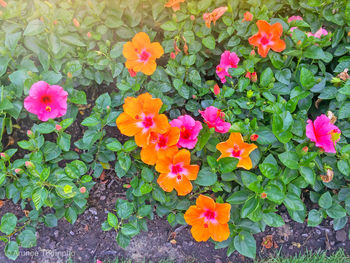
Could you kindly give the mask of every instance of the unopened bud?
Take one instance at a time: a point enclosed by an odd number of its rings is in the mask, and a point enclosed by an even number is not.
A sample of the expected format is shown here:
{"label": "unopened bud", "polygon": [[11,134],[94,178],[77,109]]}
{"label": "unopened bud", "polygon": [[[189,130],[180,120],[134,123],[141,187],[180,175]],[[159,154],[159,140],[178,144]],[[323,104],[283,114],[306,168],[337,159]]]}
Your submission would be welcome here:
{"label": "unopened bud", "polygon": [[56,124],[55,128],[58,132],[59,131],[62,129],[62,126],[58,124]]}
{"label": "unopened bud", "polygon": [[57,25],[58,23],[57,19],[56,21],[55,19],[53,22],[54,25]]}
{"label": "unopened bud", "polygon": [[129,68],[128,71],[131,77],[135,77],[137,74],[138,73],[133,70],[134,69]]}
{"label": "unopened bud", "polygon": [[87,32],[87,37],[90,38],[91,38],[92,34],[89,32]]}
{"label": "unopened bud", "polygon": [[250,136],[250,140],[253,141],[257,141],[257,140],[259,137],[259,135],[257,134],[253,134]]}
{"label": "unopened bud", "polygon": [[6,153],[2,152],[0,154],[1,159],[7,160],[8,159],[8,155]]}
{"label": "unopened bud", "polygon": [[262,193],[261,193],[260,197],[263,199],[267,198],[267,194],[264,192]]}
{"label": "unopened bud", "polygon": [[27,135],[28,137],[32,137],[33,136],[33,132],[31,130],[27,130]]}
{"label": "unopened bud", "polygon": [[171,59],[175,59],[176,58],[176,54],[173,52],[171,52],[170,57]]}
{"label": "unopened bud", "polygon": [[254,56],[256,54],[255,50],[252,50],[250,53],[251,56]]}
{"label": "unopened bud", "polygon": [[193,15],[191,15],[190,18],[193,22],[195,20],[195,16]]}
{"label": "unopened bud", "polygon": [[86,187],[81,187],[80,189],[80,193],[84,194],[86,191]]}
{"label": "unopened bud", "polygon": [[16,174],[19,174],[23,173],[23,170],[19,168],[17,168],[14,170]]}
{"label": "unopened bud", "polygon": [[25,165],[28,169],[33,169],[35,167],[33,163],[31,161],[27,161],[26,160]]}
{"label": "unopened bud", "polygon": [[132,187],[131,186],[130,184],[124,184],[123,187],[128,189]]}
{"label": "unopened bud", "polygon": [[69,72],[68,71],[67,76],[70,80],[72,78],[72,74],[73,73]]}
{"label": "unopened bud", "polygon": [[302,149],[303,152],[307,153],[308,151],[308,147],[306,146],[305,145]]}
{"label": "unopened bud", "polygon": [[192,95],[193,100],[194,99],[197,99],[197,96],[196,95]]}
{"label": "unopened bud", "polygon": [[214,87],[214,94],[216,95],[220,94],[220,88],[218,84],[215,84]]}
{"label": "unopened bud", "polygon": [[254,91],[252,90],[248,90],[247,93],[247,98],[251,98],[254,94]]}
{"label": "unopened bud", "polygon": [[78,28],[80,27],[80,25],[79,21],[75,18],[74,17],[73,22],[74,26]]}
{"label": "unopened bud", "polygon": [[255,72],[251,73],[251,81],[254,83],[258,82],[257,81],[257,74],[258,73]]}

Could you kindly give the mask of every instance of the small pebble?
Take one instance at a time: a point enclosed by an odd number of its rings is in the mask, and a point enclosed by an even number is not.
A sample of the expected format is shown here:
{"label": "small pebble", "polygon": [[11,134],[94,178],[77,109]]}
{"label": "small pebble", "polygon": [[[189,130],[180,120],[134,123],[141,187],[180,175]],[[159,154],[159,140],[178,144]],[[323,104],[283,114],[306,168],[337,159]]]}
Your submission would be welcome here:
{"label": "small pebble", "polygon": [[316,232],[319,236],[321,233],[321,231],[317,229],[316,228]]}
{"label": "small pebble", "polygon": [[302,233],[302,237],[308,237],[308,234],[304,233],[303,235]]}
{"label": "small pebble", "polygon": [[58,230],[55,230],[54,233],[55,238],[58,238],[59,232]]}
{"label": "small pebble", "polygon": [[223,262],[219,259],[217,259],[216,258],[215,263],[221,263]]}
{"label": "small pebble", "polygon": [[105,197],[104,195],[100,197],[100,201],[101,199],[102,201],[106,199],[106,195]]}
{"label": "small pebble", "polygon": [[90,209],[89,207],[89,212],[94,215],[97,215],[97,211],[95,207],[91,207]]}
{"label": "small pebble", "polygon": [[76,234],[72,231],[68,232],[73,236]]}
{"label": "small pebble", "polygon": [[336,232],[336,240],[340,242],[345,242],[345,241],[347,238],[347,234],[345,230],[340,230]]}

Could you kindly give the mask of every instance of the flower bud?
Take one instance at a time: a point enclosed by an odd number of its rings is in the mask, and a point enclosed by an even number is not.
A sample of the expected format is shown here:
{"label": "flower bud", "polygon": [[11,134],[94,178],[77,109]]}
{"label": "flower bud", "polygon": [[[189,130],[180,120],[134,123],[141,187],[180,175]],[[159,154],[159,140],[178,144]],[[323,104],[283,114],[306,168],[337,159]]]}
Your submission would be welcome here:
{"label": "flower bud", "polygon": [[251,98],[254,94],[254,91],[252,90],[248,90],[247,93],[247,98]]}
{"label": "flower bud", "polygon": [[245,76],[246,78],[251,79],[251,73],[248,71]]}
{"label": "flower bud", "polygon": [[263,179],[263,178],[260,174],[258,177],[257,175],[257,180],[261,182]]}
{"label": "flower bud", "polygon": [[220,94],[220,88],[218,84],[215,84],[214,87],[214,93],[217,97],[218,94]]}
{"label": "flower bud", "polygon": [[9,157],[6,153],[2,152],[0,153],[1,159],[6,160],[10,159],[9,158]]}
{"label": "flower bud", "polygon": [[175,59],[176,58],[176,54],[173,52],[171,52],[170,57],[171,59]]}
{"label": "flower bud", "polygon": [[254,49],[250,52],[251,57],[252,56],[255,56],[256,53]]}
{"label": "flower bud", "polygon": [[72,78],[72,74],[73,73],[69,72],[68,71],[67,76],[70,80]]}
{"label": "flower bud", "polygon": [[130,184],[124,184],[123,187],[128,189],[132,187],[131,186]]}
{"label": "flower bud", "polygon": [[23,172],[24,171],[20,168],[17,168],[14,170],[16,174],[22,174]]}
{"label": "flower bud", "polygon": [[89,32],[87,32],[87,37],[90,38],[91,38],[92,34]]}
{"label": "flower bud", "polygon": [[251,73],[251,81],[254,83],[258,82],[257,81],[257,74],[258,73],[255,72]]}
{"label": "flower bud", "polygon": [[303,152],[306,153],[308,152],[308,147],[306,146],[305,145],[302,149]]}
{"label": "flower bud", "polygon": [[192,95],[193,100],[194,99],[197,99],[197,96],[196,95]]}
{"label": "flower bud", "polygon": [[32,169],[36,167],[34,165],[31,161],[27,161],[26,160],[25,165],[28,169]]}
{"label": "flower bud", "polygon": [[328,183],[332,181],[334,176],[334,174],[333,170],[328,168],[326,171],[326,175],[320,175],[321,178],[324,183]]}
{"label": "flower bud", "polygon": [[262,193],[261,193],[260,197],[263,199],[267,198],[267,194],[264,192]]}
{"label": "flower bud", "polygon": [[54,25],[57,25],[58,23],[57,19],[56,21],[55,19],[53,22]]}
{"label": "flower bud", "polygon": [[136,73],[133,69],[130,69],[132,68],[128,69],[128,71],[131,77],[135,77],[137,75],[137,71]]}
{"label": "flower bud", "polygon": [[86,187],[81,187],[80,189],[80,193],[84,194],[86,191]]}
{"label": "flower bud", "polygon": [[74,17],[73,22],[74,26],[78,28],[80,27],[80,25],[79,21],[75,18]]}
{"label": "flower bud", "polygon": [[58,124],[56,124],[55,128],[58,132],[59,131],[62,129],[62,126]]}
{"label": "flower bud", "polygon": [[0,0],[0,5],[5,8],[7,6],[7,2],[3,1],[5,0]]}
{"label": "flower bud", "polygon": [[33,132],[31,130],[27,130],[27,136],[31,138],[33,136]]}
{"label": "flower bud", "polygon": [[259,137],[259,135],[257,134],[253,134],[250,136],[250,140],[253,141],[257,141],[257,140]]}
{"label": "flower bud", "polygon": [[195,16],[193,15],[191,15],[190,18],[193,22],[195,20]]}

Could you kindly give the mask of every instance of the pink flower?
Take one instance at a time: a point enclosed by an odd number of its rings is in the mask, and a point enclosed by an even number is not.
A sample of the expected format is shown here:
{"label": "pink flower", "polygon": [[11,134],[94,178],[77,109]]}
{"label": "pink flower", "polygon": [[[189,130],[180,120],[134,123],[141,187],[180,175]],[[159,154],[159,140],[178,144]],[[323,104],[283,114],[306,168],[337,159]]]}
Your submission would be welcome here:
{"label": "pink flower", "polygon": [[340,141],[340,136],[341,132],[338,127],[331,123],[331,121],[326,115],[322,114],[322,115],[318,116],[315,121],[309,120],[307,121],[306,132],[306,136],[312,141],[316,143],[316,146],[322,148],[325,152],[332,153],[336,153],[335,146],[336,142]]}
{"label": "pink flower", "polygon": [[298,28],[296,27],[292,27],[289,29],[291,33],[296,29]]}
{"label": "pink flower", "polygon": [[40,81],[34,84],[33,84],[29,92],[29,96],[25,98],[24,102],[24,106],[27,111],[36,115],[42,121],[46,121],[51,118],[52,119],[60,117],[65,115],[67,110],[67,101],[68,93],[61,87],[57,85],[50,85],[44,81]]}
{"label": "pink flower", "polygon": [[231,126],[231,124],[227,122],[224,121],[224,116],[226,115],[217,108],[213,106],[209,106],[203,111],[198,110],[200,111],[199,112],[202,116],[204,118],[204,122],[208,125],[209,128],[215,128],[215,131],[220,133],[224,133],[228,132]]}
{"label": "pink flower", "polygon": [[299,20],[303,20],[303,18],[299,16],[292,16],[288,18],[288,23],[291,23],[292,21]]}
{"label": "pink flower", "polygon": [[310,32],[307,34],[310,38],[310,36],[315,36],[313,37],[318,38],[320,39],[323,34],[324,36],[328,35],[328,31],[325,29],[321,27],[320,29],[313,34],[314,33]]}
{"label": "pink flower", "polygon": [[228,69],[233,68],[237,68],[237,66],[240,60],[236,53],[235,52],[231,52],[226,50],[221,56],[220,63],[216,68],[216,72],[220,79],[222,83],[225,83],[226,81],[225,77],[227,76],[230,77],[229,72],[228,74]]}
{"label": "pink flower", "polygon": [[178,118],[171,121],[170,124],[172,127],[176,127],[180,128],[180,137],[177,146],[185,148],[192,149],[194,148],[198,140],[198,135],[201,129],[202,129],[202,125],[200,121],[195,121],[191,116],[187,115],[183,115],[178,117]]}

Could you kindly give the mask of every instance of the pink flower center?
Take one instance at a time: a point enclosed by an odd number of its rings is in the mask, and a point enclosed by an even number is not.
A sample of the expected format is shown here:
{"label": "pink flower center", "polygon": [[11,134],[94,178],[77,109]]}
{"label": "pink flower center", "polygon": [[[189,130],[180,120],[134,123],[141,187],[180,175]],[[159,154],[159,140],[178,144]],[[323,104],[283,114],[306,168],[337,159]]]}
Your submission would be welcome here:
{"label": "pink flower center", "polygon": [[47,104],[51,103],[51,97],[46,95],[42,97],[41,98],[41,102],[45,104]]}
{"label": "pink flower center", "polygon": [[205,219],[208,220],[214,220],[216,216],[216,215],[215,211],[209,210],[207,210],[204,214]]}
{"label": "pink flower center", "polygon": [[[174,174],[178,174],[182,172],[183,170],[182,166],[179,164],[175,164],[177,165],[173,165],[171,168],[171,172]],[[178,176],[179,178],[179,175]],[[181,175],[180,176],[181,178]]]}
{"label": "pink flower center", "polygon": [[148,61],[151,55],[152,54],[146,51],[147,50],[142,50],[140,54],[138,55],[139,57],[139,61],[145,63]]}
{"label": "pink flower center", "polygon": [[270,40],[265,36],[264,36],[260,39],[260,43],[263,45],[265,45],[269,44]]}
{"label": "pink flower center", "polygon": [[181,130],[181,137],[184,139],[189,139],[191,135],[191,131],[190,131],[183,127]]}
{"label": "pink flower center", "polygon": [[153,118],[149,116],[147,117],[145,117],[142,122],[143,127],[147,129],[148,128],[149,128],[154,125]]}
{"label": "pink flower center", "polygon": [[238,158],[239,158],[241,154],[241,150],[240,150],[238,145],[236,143],[233,148],[233,149],[232,153],[231,153],[233,157]]}

